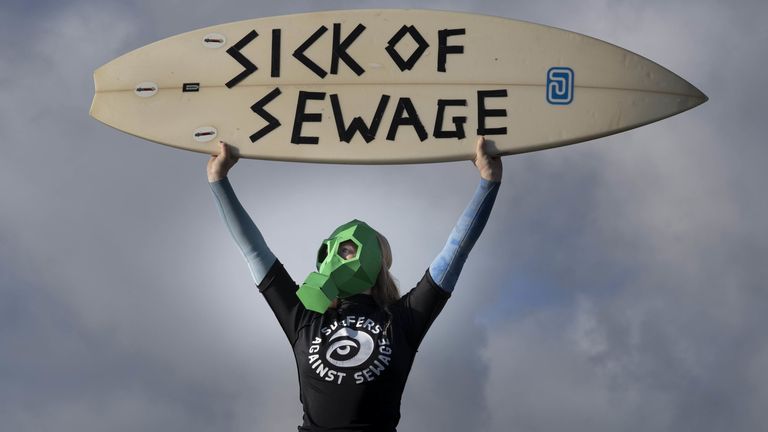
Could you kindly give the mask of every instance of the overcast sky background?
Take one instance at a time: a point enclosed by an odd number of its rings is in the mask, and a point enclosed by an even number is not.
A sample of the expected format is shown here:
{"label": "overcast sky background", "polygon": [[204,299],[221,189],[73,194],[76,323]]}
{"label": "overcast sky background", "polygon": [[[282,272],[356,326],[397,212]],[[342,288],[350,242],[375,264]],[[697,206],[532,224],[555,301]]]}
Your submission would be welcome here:
{"label": "overcast sky background", "polygon": [[[412,7],[483,13],[551,25],[603,39],[656,61],[701,89],[711,101],[684,114],[611,137],[567,147],[504,158],[505,175],[493,214],[464,270],[454,294],[420,349],[403,398],[401,431],[758,431],[768,425],[768,289],[768,225],[765,69],[768,56],[768,4],[764,1],[474,1],[367,2],[363,1],[3,1],[0,7],[0,122],[3,152],[0,158],[0,425],[6,431],[294,431],[301,420],[296,372],[290,349],[218,215],[205,176],[205,156],[144,142],[89,118],[93,70],[123,53],[169,36],[210,25],[250,18],[329,9]],[[317,243],[338,224],[357,216],[386,234],[394,248],[394,270],[404,292],[425,272],[474,190],[478,175],[470,162],[380,167],[316,165],[242,160],[229,177],[276,254],[297,280],[311,271]],[[355,178],[329,198],[328,185],[337,178]]]}

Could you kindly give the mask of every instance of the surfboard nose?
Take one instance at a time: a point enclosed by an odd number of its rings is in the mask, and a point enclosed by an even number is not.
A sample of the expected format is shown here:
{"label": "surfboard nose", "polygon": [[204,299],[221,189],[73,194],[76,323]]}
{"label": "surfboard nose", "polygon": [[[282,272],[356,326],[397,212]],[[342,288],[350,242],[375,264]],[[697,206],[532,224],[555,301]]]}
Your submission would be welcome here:
{"label": "surfboard nose", "polygon": [[638,63],[629,75],[633,75],[634,82],[639,83],[638,89],[645,91],[654,98],[661,100],[666,99],[669,104],[667,108],[674,111],[662,114],[663,109],[659,109],[659,119],[686,111],[706,102],[708,98],[702,91],[679,75],[664,67],[654,62],[647,60],[641,63],[638,55]]}
{"label": "surfboard nose", "polygon": [[692,84],[680,77],[676,75],[676,78],[685,84],[680,86],[685,88],[681,95],[684,101],[680,107],[680,112],[686,111],[702,104],[708,101],[709,97]]}
{"label": "surfboard nose", "polygon": [[692,85],[692,87],[695,92],[695,93],[694,97],[701,100],[700,101],[698,105],[702,104],[708,101],[709,100],[708,96],[696,87]]}
{"label": "surfboard nose", "polygon": [[692,99],[696,106],[705,103],[709,98],[698,88],[683,78],[676,74],[670,71],[666,71],[671,75],[672,80],[676,81],[672,87],[678,89],[680,94]]}

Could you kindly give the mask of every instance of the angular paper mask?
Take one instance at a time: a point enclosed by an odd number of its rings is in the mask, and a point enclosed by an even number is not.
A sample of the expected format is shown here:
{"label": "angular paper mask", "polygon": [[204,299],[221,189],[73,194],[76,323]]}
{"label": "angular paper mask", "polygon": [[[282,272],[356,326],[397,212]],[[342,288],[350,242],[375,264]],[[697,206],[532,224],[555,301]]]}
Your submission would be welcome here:
{"label": "angular paper mask", "polygon": [[[352,295],[361,293],[374,286],[381,268],[381,252],[376,232],[364,222],[358,220],[354,220],[337,228],[328,239],[324,240],[318,252],[317,265],[317,272],[312,272],[297,291],[297,295],[306,308],[321,313],[325,312],[334,299],[348,297]],[[346,241],[353,241],[357,247],[357,254],[350,259],[346,260],[339,255],[339,246]]]}

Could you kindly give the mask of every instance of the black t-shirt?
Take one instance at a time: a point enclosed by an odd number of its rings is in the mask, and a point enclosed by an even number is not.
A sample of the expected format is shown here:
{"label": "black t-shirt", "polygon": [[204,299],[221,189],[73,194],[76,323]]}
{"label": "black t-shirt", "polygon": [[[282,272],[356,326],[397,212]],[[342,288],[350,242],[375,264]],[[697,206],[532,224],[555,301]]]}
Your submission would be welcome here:
{"label": "black t-shirt", "polygon": [[303,425],[299,427],[299,431],[334,431],[338,432],[367,431],[394,431],[400,419],[400,402],[405,383],[419,345],[430,326],[451,295],[438,287],[427,270],[417,285],[388,308],[389,313],[378,306],[370,295],[359,294],[343,299],[337,309],[329,309],[323,314],[306,309],[296,295],[297,285],[277,260],[258,287],[273,311],[292,346],[298,370],[301,403],[303,407]]}

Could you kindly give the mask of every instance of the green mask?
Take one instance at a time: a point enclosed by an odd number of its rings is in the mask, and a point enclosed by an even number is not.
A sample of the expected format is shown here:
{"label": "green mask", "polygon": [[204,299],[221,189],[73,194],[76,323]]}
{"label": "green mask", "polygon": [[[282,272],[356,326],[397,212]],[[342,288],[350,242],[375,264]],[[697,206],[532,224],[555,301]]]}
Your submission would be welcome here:
{"label": "green mask", "polygon": [[[297,295],[306,308],[321,313],[325,312],[334,299],[348,297],[352,295],[361,293],[374,286],[381,269],[381,252],[376,232],[364,222],[358,220],[354,220],[337,228],[328,239],[324,240],[318,253],[317,264],[317,272],[312,272],[297,291]],[[346,260],[339,255],[339,246],[346,241],[353,241],[357,247],[357,253],[353,258]]]}

